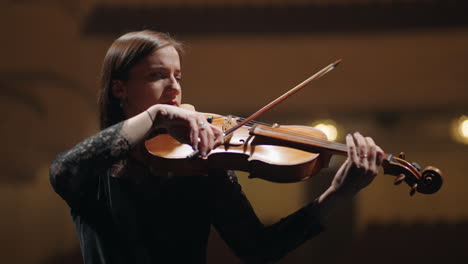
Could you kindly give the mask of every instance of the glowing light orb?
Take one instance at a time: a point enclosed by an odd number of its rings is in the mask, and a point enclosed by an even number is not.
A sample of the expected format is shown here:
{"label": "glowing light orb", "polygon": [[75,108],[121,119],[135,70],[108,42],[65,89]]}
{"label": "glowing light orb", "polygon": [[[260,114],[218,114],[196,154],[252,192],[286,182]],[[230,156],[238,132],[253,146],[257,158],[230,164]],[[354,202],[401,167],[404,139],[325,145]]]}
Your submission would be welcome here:
{"label": "glowing light orb", "polygon": [[463,136],[464,138],[468,138],[468,119],[466,119],[462,121],[459,126],[459,130],[462,137]]}
{"label": "glowing light orb", "polygon": [[452,126],[452,134],[453,138],[459,142],[466,144],[468,144],[468,117],[464,115],[459,118],[453,121]]}
{"label": "glowing light orb", "polygon": [[329,122],[322,122],[315,125],[313,126],[316,128],[320,130],[325,133],[328,139],[329,140],[333,141],[337,139],[338,133],[338,131],[336,126],[333,122],[327,121]]}

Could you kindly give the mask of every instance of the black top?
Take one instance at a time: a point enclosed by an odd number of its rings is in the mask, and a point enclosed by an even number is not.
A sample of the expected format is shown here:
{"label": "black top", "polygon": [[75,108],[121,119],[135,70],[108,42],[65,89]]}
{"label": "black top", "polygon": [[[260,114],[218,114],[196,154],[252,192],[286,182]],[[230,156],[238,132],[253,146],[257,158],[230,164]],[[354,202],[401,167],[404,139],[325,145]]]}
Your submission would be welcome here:
{"label": "black top", "polygon": [[[85,140],[66,152],[59,154],[50,167],[51,183],[55,190],[70,206],[73,220],[75,224],[85,264],[108,263],[205,263],[207,242],[211,224],[215,227],[221,236],[235,253],[245,261],[251,263],[270,263],[279,259],[311,237],[323,230],[316,217],[315,204],[312,203],[268,228],[262,225],[242,191],[235,174],[229,171],[212,171],[206,176],[185,176],[155,175],[135,161],[130,158],[130,145],[120,134],[121,122]],[[139,175],[125,175],[118,178],[110,175],[111,168],[118,160],[127,160],[127,168],[137,168],[128,171]],[[129,181],[130,176],[138,179]]]}

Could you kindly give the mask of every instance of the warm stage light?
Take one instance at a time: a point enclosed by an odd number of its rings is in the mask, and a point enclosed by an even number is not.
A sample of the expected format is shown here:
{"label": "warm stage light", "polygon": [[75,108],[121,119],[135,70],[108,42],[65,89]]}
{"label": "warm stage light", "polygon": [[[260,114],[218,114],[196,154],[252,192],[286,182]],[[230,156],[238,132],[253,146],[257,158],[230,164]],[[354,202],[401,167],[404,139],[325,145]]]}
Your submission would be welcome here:
{"label": "warm stage light", "polygon": [[468,117],[464,115],[454,121],[452,125],[452,134],[453,136],[456,140],[465,144],[468,144]]}
{"label": "warm stage light", "polygon": [[333,141],[337,139],[338,135],[338,131],[335,122],[331,120],[324,120],[326,121],[321,121],[314,123],[313,127],[314,127],[320,130],[325,133],[328,139],[329,140]]}
{"label": "warm stage light", "polygon": [[468,138],[468,119],[466,119],[461,122],[459,130],[460,130],[460,134],[465,138]]}

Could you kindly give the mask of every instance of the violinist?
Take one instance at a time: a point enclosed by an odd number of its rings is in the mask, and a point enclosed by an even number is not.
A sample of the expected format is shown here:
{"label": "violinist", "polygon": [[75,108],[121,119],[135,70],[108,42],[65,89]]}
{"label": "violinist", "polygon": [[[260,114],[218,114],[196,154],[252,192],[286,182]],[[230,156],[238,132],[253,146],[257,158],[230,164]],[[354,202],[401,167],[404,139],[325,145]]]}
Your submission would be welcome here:
{"label": "violinist", "polygon": [[237,256],[247,263],[271,263],[278,260],[307,240],[319,234],[326,227],[329,213],[334,206],[350,199],[363,188],[372,182],[382,164],[383,152],[371,138],[355,133],[346,137],[348,156],[326,191],[301,209],[270,226],[265,226],[260,222],[232,171],[218,169],[192,175],[180,175],[161,172],[151,166],[150,157],[144,147],[144,141],[159,131],[165,131],[181,142],[188,144],[203,157],[223,142],[223,132],[208,122],[202,113],[182,107],[182,45],[167,34],[147,30],[125,34],[116,40],[109,49],[103,61],[99,102],[101,131],[82,141],[72,148],[58,155],[50,166],[50,179],[52,187],[69,205],[85,264],[110,263],[205,263],[207,243],[211,225],[215,227],[221,236]]}

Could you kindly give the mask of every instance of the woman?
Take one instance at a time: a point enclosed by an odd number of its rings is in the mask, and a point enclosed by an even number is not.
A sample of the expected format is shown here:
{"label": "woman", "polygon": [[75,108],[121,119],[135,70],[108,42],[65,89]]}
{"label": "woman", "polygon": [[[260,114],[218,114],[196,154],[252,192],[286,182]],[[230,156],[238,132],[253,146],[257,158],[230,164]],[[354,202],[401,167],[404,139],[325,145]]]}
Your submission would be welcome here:
{"label": "woman", "polygon": [[335,176],[329,188],[314,201],[295,213],[268,227],[262,225],[242,191],[234,174],[229,171],[211,171],[204,175],[174,175],[161,173],[149,165],[148,155],[143,146],[143,141],[157,131],[165,130],[179,141],[189,144],[203,156],[222,142],[222,131],[206,122],[204,115],[181,107],[181,44],[165,34],[151,31],[131,32],[116,40],[109,49],[103,63],[100,101],[101,131],[67,151],[58,155],[50,169],[51,184],[56,192],[68,203],[77,231],[85,263],[204,263],[208,236],[211,223],[235,253],[246,262],[259,263],[274,262],[305,241],[321,232],[326,223],[326,216],[334,204],[350,199],[373,180],[382,162],[383,152],[372,140],[357,133],[347,136],[348,157]]}

